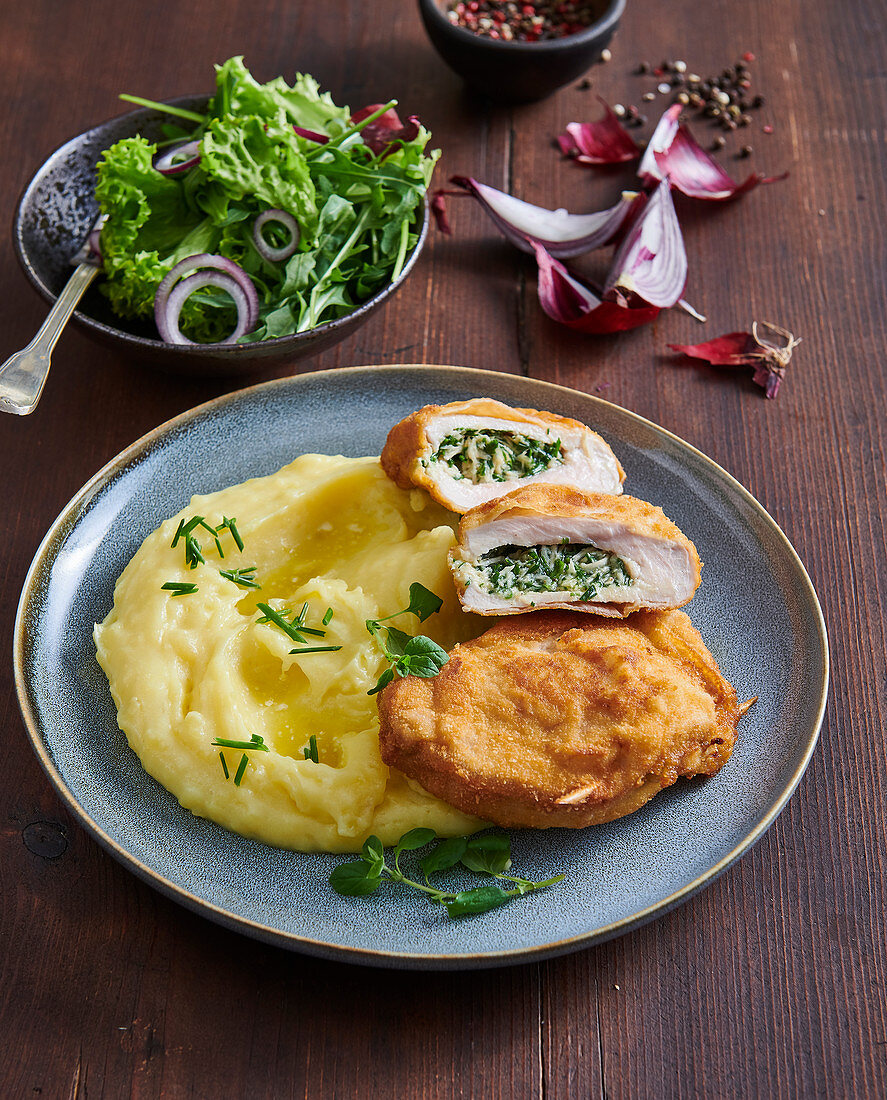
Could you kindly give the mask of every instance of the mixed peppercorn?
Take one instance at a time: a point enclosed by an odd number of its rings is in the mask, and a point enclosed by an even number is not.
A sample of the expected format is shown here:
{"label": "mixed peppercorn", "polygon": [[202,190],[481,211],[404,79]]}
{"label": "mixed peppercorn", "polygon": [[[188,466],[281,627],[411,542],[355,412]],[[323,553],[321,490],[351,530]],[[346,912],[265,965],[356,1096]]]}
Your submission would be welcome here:
{"label": "mixed peppercorn", "polygon": [[446,11],[451,22],[486,37],[508,41],[531,42],[562,38],[584,30],[598,19],[601,5],[584,0],[500,0],[451,0]]}
{"label": "mixed peppercorn", "polygon": [[[641,97],[642,103],[651,103],[661,96],[667,96],[672,103],[679,103],[691,111],[696,111],[724,130],[731,131],[751,125],[751,112],[763,107],[765,102],[763,95],[753,93],[750,65],[755,59],[754,54],[746,52],[735,64],[714,75],[703,77],[689,71],[684,60],[664,60],[658,67],[642,61],[637,67],[635,75],[650,77],[657,81],[655,88],[644,92]],[[615,104],[614,113],[628,125],[642,126],[648,119],[636,105]],[[711,146],[715,151],[725,146],[725,139],[718,135]],[[753,150],[750,145],[743,145],[737,156],[749,156]],[[763,126],[764,133],[772,133],[773,126]]]}

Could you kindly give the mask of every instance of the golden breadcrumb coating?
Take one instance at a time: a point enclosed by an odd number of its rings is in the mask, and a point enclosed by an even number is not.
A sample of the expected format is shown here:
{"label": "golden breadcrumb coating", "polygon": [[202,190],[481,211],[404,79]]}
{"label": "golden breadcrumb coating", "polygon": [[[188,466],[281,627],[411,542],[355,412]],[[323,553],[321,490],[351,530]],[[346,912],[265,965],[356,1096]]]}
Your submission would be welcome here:
{"label": "golden breadcrumb coating", "polygon": [[629,623],[583,614],[546,610],[499,622],[482,636],[455,647],[440,674],[427,680],[411,676],[390,683],[379,696],[381,758],[454,807],[504,827],[580,827],[612,820],[634,811],[679,777],[714,775],[729,758],[735,742],[739,711],[735,691],[723,676],[688,617],[680,611],[638,612]]}

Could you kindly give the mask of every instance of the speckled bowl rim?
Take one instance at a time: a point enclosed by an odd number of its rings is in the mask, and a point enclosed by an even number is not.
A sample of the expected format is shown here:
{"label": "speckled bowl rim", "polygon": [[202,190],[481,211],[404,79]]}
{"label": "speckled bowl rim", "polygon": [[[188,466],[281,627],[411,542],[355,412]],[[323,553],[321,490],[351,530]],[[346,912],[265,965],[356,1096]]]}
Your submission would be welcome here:
{"label": "speckled bowl rim", "polygon": [[676,908],[722,874],[764,835],[792,796],[812,757],[824,718],[829,682],[829,647],[825,621],[812,581],[788,537],[752,494],[716,462],[678,436],[635,413],[597,397],[530,377],[519,380],[540,394],[536,408],[554,405],[558,395],[580,398],[613,410],[647,431],[691,453],[709,472],[755,511],[784,552],[815,621],[822,658],[817,684],[809,687],[819,692],[814,718],[801,760],[765,815],[736,846],[703,873],[668,896],[621,919],[579,935],[527,947],[484,953],[407,953],[364,949],[295,935],[231,913],[170,881],[135,857],[95,822],[72,794],[45,746],[39,716],[30,706],[27,689],[26,620],[39,575],[58,550],[59,533],[82,502],[147,451],[162,436],[183,427],[209,410],[219,410],[253,393],[323,381],[334,385],[339,378],[353,383],[361,375],[427,372],[430,381],[440,378],[441,371],[481,393],[484,379],[502,379],[501,373],[473,368],[422,364],[336,368],[264,382],[215,398],[168,420],[127,447],[101,469],[65,506],[40,544],[26,576],[15,619],[13,643],[14,674],[18,701],[29,739],[43,769],[68,811],[101,846],[143,880],[180,904],[227,927],[271,944],[340,961],[375,966],[434,969],[470,969],[539,961],[610,940]]}

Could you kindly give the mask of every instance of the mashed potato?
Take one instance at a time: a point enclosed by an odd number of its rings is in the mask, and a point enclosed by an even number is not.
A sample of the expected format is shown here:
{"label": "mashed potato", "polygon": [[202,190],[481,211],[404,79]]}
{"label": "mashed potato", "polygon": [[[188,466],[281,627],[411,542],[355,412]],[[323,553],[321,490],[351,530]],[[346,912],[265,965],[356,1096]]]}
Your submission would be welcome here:
{"label": "mashed potato", "polygon": [[[367,694],[387,664],[364,624],[408,607],[410,583],[417,581],[444,599],[444,607],[423,624],[408,614],[391,624],[411,634],[426,633],[447,650],[489,625],[461,613],[447,566],[447,553],[455,543],[454,517],[417,490],[400,490],[384,474],[377,460],[305,455],[273,475],[200,497],[147,538],[116,584],[113,610],[95,630],[98,660],[108,678],[122,730],[147,771],[191,811],[242,834],[277,846],[302,850],[355,851],[373,832],[390,845],[411,827],[426,826],[445,836],[475,831],[483,823],[448,806],[381,762],[376,698]],[[259,623],[258,601],[296,614],[307,600],[307,626],[325,631],[325,637],[311,636],[308,645],[338,645],[337,652],[289,653],[298,646],[277,625]],[[200,515],[213,527],[232,516],[245,547],[239,552],[228,529],[221,532],[222,560],[208,531],[195,530],[206,563],[187,568],[183,543],[170,547],[181,520]],[[226,778],[215,739],[247,741],[261,735],[270,752],[252,751],[239,787],[233,782],[242,751],[223,749],[230,778]],[[254,566],[259,590],[239,587],[220,572]],[[197,584],[197,593],[178,596],[160,587],[168,581]],[[318,764],[304,756],[311,735],[317,736]],[[329,607],[334,614],[326,627],[321,622]]]}

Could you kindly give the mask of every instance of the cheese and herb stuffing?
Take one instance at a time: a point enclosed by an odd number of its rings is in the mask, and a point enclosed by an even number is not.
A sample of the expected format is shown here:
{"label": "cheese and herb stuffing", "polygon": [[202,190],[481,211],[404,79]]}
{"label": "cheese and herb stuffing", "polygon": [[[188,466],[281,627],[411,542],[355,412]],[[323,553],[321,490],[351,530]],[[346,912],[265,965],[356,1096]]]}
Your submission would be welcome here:
{"label": "cheese and herb stuffing", "polygon": [[562,444],[558,437],[549,442],[511,431],[465,428],[448,434],[434,453],[425,461],[426,467],[439,462],[454,469],[456,477],[466,479],[475,484],[511,481],[532,476],[564,463]]}

